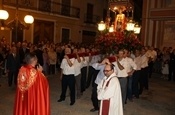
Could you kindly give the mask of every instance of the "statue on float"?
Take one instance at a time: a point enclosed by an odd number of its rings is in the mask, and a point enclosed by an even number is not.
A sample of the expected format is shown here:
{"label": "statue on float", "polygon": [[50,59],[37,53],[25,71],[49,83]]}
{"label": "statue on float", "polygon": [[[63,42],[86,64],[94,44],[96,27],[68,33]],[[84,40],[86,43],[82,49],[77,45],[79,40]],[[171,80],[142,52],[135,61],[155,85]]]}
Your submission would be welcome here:
{"label": "statue on float", "polygon": [[119,15],[118,13],[115,20],[114,29],[114,30],[118,31],[122,31],[125,30],[126,26],[126,19],[125,14],[122,13],[122,9],[119,9]]}

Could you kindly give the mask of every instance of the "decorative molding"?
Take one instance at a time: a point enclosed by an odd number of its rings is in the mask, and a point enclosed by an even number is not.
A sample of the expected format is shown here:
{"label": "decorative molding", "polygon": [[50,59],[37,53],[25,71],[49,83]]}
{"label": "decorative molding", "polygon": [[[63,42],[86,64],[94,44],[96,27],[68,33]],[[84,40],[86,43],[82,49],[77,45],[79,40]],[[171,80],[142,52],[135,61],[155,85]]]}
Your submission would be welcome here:
{"label": "decorative molding", "polygon": [[174,17],[175,19],[175,9],[158,9],[160,10],[157,9],[155,10],[150,10],[149,17],[152,18],[160,18],[161,17],[163,18],[166,17],[164,18],[169,17],[173,18]]}

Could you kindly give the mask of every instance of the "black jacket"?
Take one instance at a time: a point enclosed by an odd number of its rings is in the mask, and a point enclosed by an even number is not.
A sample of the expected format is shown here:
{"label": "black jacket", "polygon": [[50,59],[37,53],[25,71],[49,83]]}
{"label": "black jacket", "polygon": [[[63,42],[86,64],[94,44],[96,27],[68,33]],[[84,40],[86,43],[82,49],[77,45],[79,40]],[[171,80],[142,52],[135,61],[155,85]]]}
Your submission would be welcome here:
{"label": "black jacket", "polygon": [[30,50],[26,48],[24,52],[24,49],[22,48],[20,49],[19,50],[20,62],[22,64],[24,64],[24,61],[25,55],[29,53],[30,51]]}
{"label": "black jacket", "polygon": [[7,57],[6,69],[10,71],[18,71],[20,67],[20,58],[18,54],[16,54],[15,58],[11,52]]}
{"label": "black jacket", "polygon": [[38,63],[42,66],[43,66],[43,51],[39,49],[38,49],[34,51],[38,59]]}

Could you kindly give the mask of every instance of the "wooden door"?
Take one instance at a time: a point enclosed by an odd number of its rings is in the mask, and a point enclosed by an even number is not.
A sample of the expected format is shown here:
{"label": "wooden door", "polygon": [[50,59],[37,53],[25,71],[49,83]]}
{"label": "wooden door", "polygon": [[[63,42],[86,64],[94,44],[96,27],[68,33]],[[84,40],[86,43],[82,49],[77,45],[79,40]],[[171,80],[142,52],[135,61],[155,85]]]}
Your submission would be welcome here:
{"label": "wooden door", "polygon": [[54,40],[54,22],[50,21],[38,20],[35,19],[34,24],[34,38],[33,43],[36,44],[39,42],[44,41],[48,41],[53,42]]}

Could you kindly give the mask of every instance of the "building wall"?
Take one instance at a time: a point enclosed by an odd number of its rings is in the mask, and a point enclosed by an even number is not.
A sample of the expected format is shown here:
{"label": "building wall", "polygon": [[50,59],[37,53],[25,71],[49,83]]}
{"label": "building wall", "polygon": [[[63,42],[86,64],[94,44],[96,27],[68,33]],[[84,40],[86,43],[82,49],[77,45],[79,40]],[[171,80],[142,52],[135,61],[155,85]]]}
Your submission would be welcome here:
{"label": "building wall", "polygon": [[[62,28],[66,28],[70,29],[70,40],[74,42],[81,42],[82,40],[82,31],[85,30],[96,32],[97,32],[97,25],[93,24],[88,24],[84,23],[84,16],[86,12],[87,8],[87,3],[90,3],[94,5],[94,10],[93,14],[102,17],[103,13],[104,5],[103,0],[83,0],[83,2],[80,0],[72,0],[70,5],[80,8],[80,18],[73,18],[60,15],[51,14],[37,11],[35,10],[31,10],[19,8],[18,13],[19,14],[18,17],[20,21],[24,22],[24,16],[30,12],[30,13],[35,19],[40,20],[53,21],[54,23],[54,39],[53,37],[54,43],[62,42],[61,41],[61,30]],[[24,36],[23,40],[27,40],[29,42],[33,42],[33,38],[34,24],[32,24],[28,30],[24,30]],[[14,19],[15,17],[15,8],[10,6],[5,5],[4,8],[4,9],[8,11],[9,15],[9,16],[8,20],[5,21],[6,23]],[[11,42],[12,37],[11,34],[12,32],[9,30],[0,30],[0,37],[4,36],[6,37],[8,42]],[[39,3],[37,2],[32,2],[34,0],[30,0],[32,4],[36,6]],[[61,0],[60,1],[61,3]]]}
{"label": "building wall", "polygon": [[175,0],[144,0],[143,3],[142,28],[141,37],[142,35],[142,42],[146,45],[152,46],[160,48],[165,47],[175,47],[175,8]]}

